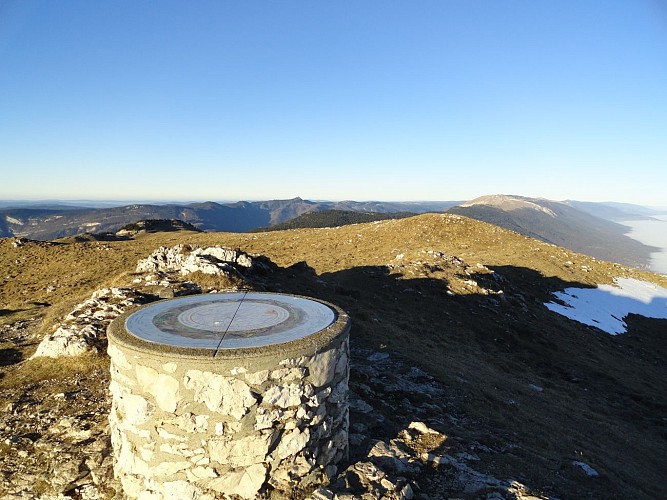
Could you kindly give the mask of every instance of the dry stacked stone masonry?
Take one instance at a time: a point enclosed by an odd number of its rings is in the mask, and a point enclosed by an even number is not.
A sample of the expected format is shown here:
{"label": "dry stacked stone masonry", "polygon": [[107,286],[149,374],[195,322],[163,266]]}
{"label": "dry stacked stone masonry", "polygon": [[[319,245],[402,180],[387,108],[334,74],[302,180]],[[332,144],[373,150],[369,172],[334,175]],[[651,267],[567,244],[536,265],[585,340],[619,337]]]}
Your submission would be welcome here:
{"label": "dry stacked stone masonry", "polygon": [[147,342],[128,333],[125,328],[126,313],[113,322],[109,329],[112,407],[110,417],[115,473],[128,497],[173,499],[254,498],[272,490],[288,492],[315,489],[337,473],[339,464],[348,454],[349,321],[346,313],[328,303],[336,312],[336,321],[325,329],[295,341],[243,349],[191,349]]}

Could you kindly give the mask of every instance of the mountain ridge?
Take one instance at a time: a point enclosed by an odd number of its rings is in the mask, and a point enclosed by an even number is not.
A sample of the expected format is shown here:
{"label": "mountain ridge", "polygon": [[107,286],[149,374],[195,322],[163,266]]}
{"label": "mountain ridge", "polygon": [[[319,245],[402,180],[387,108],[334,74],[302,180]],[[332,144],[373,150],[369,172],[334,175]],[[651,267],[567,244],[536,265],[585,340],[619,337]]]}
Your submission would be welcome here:
{"label": "mountain ridge", "polygon": [[115,232],[124,225],[147,219],[178,219],[194,225],[203,231],[221,231],[244,232],[261,227],[270,226],[284,222],[307,212],[332,209],[362,212],[391,212],[412,211],[420,213],[428,211],[435,207],[447,208],[457,202],[427,202],[423,204],[408,202],[356,202],[352,201],[330,202],[314,202],[297,197],[288,200],[240,201],[231,203],[199,202],[184,205],[174,204],[132,204],[107,208],[69,207],[65,209],[41,208],[37,209],[22,207],[0,209],[0,237],[18,236],[41,240],[46,240],[90,232]]}
{"label": "mountain ridge", "polygon": [[[649,267],[651,253],[660,249],[639,243],[625,235],[631,229],[617,222],[624,219],[643,218],[655,211],[634,205],[606,203],[602,204],[568,201],[563,202],[515,195],[489,195],[465,202],[383,202],[379,201],[357,202],[348,200],[336,202],[305,200],[299,197],[285,200],[241,201],[232,203],[198,202],[186,205],[170,204],[161,205],[139,204],[97,209],[82,208],[61,210],[18,208],[0,209],[0,236],[17,236],[43,240],[72,236],[83,233],[113,233],[123,226],[140,220],[161,219],[177,219],[193,225],[199,230],[208,231],[247,232],[266,227],[311,227],[335,223],[333,218],[323,223],[323,216],[312,216],[284,226],[288,222],[304,215],[335,210],[369,214],[441,211],[460,214],[495,224],[508,229],[602,259],[643,268]],[[363,217],[354,216],[346,219],[364,221]]]}
{"label": "mountain ridge", "polygon": [[[601,218],[591,213],[574,207],[571,203],[512,195],[494,195],[481,197],[448,209],[448,213],[455,213],[483,221],[560,246],[605,260],[617,262],[642,268],[647,268],[650,262],[650,254],[658,249],[641,243],[625,235],[631,229],[612,220]],[[618,216],[618,209],[610,212]]]}

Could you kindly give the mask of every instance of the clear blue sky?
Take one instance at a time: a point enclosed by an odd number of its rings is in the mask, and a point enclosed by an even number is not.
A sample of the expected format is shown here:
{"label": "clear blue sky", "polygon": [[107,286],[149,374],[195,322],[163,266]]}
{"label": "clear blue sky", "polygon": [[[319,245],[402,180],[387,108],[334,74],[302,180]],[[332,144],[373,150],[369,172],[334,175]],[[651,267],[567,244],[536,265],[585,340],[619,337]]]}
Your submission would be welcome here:
{"label": "clear blue sky", "polygon": [[115,199],[228,200],[302,197],[311,199],[464,200],[487,194],[504,193],[557,199],[608,200],[667,206],[667,3],[663,0],[618,0],[254,1],[58,1],[0,0],[0,199]]}

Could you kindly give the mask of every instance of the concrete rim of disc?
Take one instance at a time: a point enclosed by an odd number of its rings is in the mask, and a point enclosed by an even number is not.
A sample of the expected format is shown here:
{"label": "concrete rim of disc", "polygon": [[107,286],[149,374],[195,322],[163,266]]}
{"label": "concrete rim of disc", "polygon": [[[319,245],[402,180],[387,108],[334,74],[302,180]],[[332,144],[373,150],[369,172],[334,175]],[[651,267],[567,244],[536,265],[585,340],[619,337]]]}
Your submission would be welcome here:
{"label": "concrete rim of disc", "polygon": [[[232,349],[192,348],[147,341],[127,332],[125,327],[127,318],[142,309],[155,305],[158,301],[149,303],[129,310],[125,312],[112,321],[107,330],[107,335],[110,343],[134,350],[144,354],[155,355],[167,355],[171,357],[219,359],[239,359],[269,356],[283,354],[287,357],[297,357],[303,354],[315,352],[331,344],[349,332],[350,326],[349,317],[340,307],[325,301],[311,297],[293,294],[253,291],[252,294],[261,294],[269,296],[284,296],[308,300],[320,303],[334,310],[335,319],[329,326],[311,334],[291,341],[254,347],[248,347]],[[225,294],[207,294],[212,297]],[[181,297],[167,300],[177,300]]]}

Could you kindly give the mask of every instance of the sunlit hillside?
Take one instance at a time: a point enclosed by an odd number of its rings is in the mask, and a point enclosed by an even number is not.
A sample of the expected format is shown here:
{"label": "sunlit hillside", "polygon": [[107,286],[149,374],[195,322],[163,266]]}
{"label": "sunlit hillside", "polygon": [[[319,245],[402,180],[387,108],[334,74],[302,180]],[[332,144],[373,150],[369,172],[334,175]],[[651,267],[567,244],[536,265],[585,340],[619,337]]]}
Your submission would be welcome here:
{"label": "sunlit hillside", "polygon": [[[399,440],[406,446],[408,424],[417,419],[444,436],[436,442],[406,448],[415,466],[399,473],[386,469],[388,479],[410,484],[416,498],[479,497],[495,491],[505,499],[531,495],[564,498],[656,498],[661,495],[665,469],[664,417],[667,407],[664,392],[667,320],[630,315],[626,320],[629,332],[615,337],[552,312],[544,304],[568,287],[595,287],[623,276],[667,287],[667,278],[589,257],[463,216],[447,214],[427,214],[409,218],[318,229],[300,229],[262,233],[199,233],[187,231],[144,233],[122,241],[77,241],[70,239],[40,242],[8,238],[0,240],[0,443],[1,491],[31,495],[75,492],[88,485],[103,499],[115,495],[108,460],[97,459],[106,437],[108,362],[104,350],[74,358],[30,358],[40,341],[66,320],[68,314],[97,290],[113,287],[132,288],[156,299],[166,287],[179,294],[241,287],[306,295],[330,301],[349,312],[352,322],[351,425],[357,436],[351,446],[350,467],[365,460],[373,442]],[[192,247],[225,246],[265,256],[277,266],[272,271],[233,278],[195,274],[161,283],[136,271],[137,262],[161,247]],[[457,478],[464,468],[428,463],[428,454],[439,453],[486,477],[499,479],[469,493]],[[423,387],[439,387],[437,396],[392,385],[396,373],[421,374]],[[45,471],[59,471],[69,463],[86,464],[89,472],[63,486]],[[87,424],[78,441],[59,426]],[[349,493],[352,487],[342,478],[330,487]],[[589,476],[579,463],[592,467],[598,476]]]}

